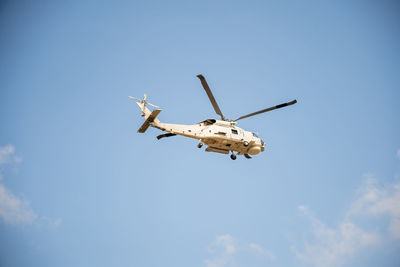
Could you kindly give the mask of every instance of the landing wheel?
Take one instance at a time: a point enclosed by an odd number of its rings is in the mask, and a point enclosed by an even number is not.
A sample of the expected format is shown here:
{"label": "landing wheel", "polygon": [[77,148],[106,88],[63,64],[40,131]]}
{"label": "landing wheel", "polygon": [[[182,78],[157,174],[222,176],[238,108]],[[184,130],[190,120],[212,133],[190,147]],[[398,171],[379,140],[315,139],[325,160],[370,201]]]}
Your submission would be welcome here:
{"label": "landing wheel", "polygon": [[252,157],[248,154],[244,154],[244,155],[247,159],[251,159]]}
{"label": "landing wheel", "polygon": [[244,141],[243,144],[246,148],[249,144],[247,141]]}
{"label": "landing wheel", "polygon": [[198,146],[198,148],[202,148],[203,144],[204,143],[200,143],[196,146]]}
{"label": "landing wheel", "polygon": [[231,156],[230,156],[232,160],[236,160],[236,158],[237,158],[235,154],[231,154]]}

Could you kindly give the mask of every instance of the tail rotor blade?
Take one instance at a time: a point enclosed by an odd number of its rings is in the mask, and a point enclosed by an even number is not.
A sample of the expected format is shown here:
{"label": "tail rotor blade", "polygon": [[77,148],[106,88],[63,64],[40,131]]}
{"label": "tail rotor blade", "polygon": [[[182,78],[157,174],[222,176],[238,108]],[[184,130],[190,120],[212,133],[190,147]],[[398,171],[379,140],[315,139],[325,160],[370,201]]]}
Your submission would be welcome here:
{"label": "tail rotor blade", "polygon": [[151,106],[157,108],[161,108],[159,106],[152,104],[148,102],[146,102],[147,104]]}
{"label": "tail rotor blade", "polygon": [[130,98],[134,100],[138,101],[143,104],[145,105],[143,106],[149,105],[156,108],[160,108],[159,106],[152,104],[146,101],[147,96],[148,95],[144,94],[144,99],[139,99],[132,96],[127,96]]}
{"label": "tail rotor blade", "polygon": [[136,100],[141,101],[141,100],[132,96],[127,96],[130,98],[134,100]]}

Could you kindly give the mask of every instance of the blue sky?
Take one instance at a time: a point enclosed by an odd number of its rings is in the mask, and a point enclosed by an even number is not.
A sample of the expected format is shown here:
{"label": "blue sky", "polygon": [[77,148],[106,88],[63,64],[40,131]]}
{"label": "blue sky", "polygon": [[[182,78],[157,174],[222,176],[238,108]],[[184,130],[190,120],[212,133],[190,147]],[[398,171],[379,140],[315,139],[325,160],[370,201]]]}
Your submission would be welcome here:
{"label": "blue sky", "polygon": [[[398,266],[400,261],[400,104],[399,4],[395,1],[181,1],[117,2],[105,1],[5,1],[0,7],[0,266],[322,266]],[[225,116],[233,118],[293,99],[299,100],[296,105],[240,121],[238,126],[258,133],[267,145],[266,151],[250,160],[240,157],[234,162],[227,156],[198,150],[196,141],[179,137],[157,140],[158,130],[150,128],[144,135],[136,132],[143,122],[139,109],[127,95],[140,97],[147,92],[150,101],[163,109],[158,118],[164,122],[189,124],[217,117],[196,75],[200,73],[205,76]]]}

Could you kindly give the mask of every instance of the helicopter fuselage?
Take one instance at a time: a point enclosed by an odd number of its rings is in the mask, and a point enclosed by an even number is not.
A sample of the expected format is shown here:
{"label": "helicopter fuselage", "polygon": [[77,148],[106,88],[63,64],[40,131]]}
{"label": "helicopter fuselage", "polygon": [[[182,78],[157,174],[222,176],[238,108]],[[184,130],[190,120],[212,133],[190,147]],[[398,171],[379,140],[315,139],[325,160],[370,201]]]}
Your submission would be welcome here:
{"label": "helicopter fuselage", "polygon": [[208,146],[205,151],[227,154],[231,151],[238,152],[238,155],[242,155],[246,154],[255,155],[265,150],[265,144],[256,134],[236,126],[234,122],[211,119],[209,119],[193,125],[171,124],[159,122],[150,124],[154,127],[172,134],[180,135],[199,140],[201,145],[203,143]]}
{"label": "helicopter fuselage", "polygon": [[[237,152],[237,155],[255,155],[265,150],[265,144],[256,134],[236,126],[236,122],[211,119],[206,120],[196,124],[190,125],[164,123],[155,117],[153,119],[152,117],[153,112],[148,109],[144,103],[136,102],[139,107],[142,111],[142,116],[146,118],[147,122],[151,117],[151,121],[147,126],[145,121],[146,128],[142,131],[139,128],[139,132],[144,132],[149,126],[159,129],[168,133],[169,134],[160,135],[156,138],[160,139],[164,137],[175,135],[179,135],[199,140],[199,149],[204,144],[208,146],[206,149],[207,152],[213,152],[227,154],[230,152]],[[157,110],[157,116],[161,110]]]}

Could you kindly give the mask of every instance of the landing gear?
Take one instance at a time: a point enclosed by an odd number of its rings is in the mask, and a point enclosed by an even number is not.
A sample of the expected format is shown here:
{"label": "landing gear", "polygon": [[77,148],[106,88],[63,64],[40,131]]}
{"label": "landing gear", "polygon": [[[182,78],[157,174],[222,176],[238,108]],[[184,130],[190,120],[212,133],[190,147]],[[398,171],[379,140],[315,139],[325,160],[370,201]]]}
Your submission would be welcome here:
{"label": "landing gear", "polygon": [[200,142],[197,146],[198,148],[202,148],[203,145],[204,144]]}
{"label": "landing gear", "polygon": [[236,160],[236,158],[237,158],[235,154],[232,153],[230,157],[231,157],[232,160]]}
{"label": "landing gear", "polygon": [[251,159],[252,157],[248,154],[247,153],[243,155],[248,159]]}

